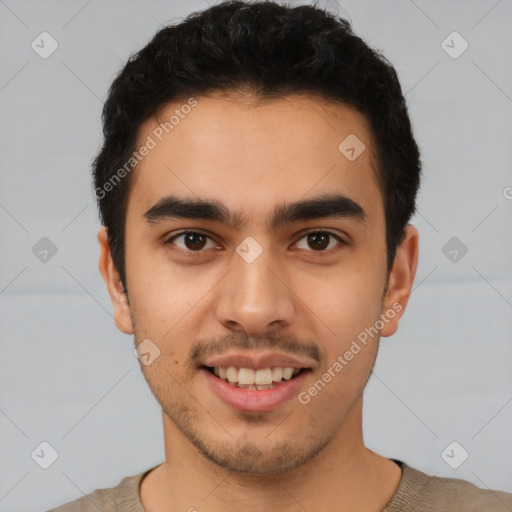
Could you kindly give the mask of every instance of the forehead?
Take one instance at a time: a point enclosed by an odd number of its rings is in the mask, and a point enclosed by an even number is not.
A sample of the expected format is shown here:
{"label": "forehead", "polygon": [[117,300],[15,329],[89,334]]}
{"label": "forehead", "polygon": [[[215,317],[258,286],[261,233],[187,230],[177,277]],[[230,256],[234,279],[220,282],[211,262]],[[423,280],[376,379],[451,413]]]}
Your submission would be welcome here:
{"label": "forehead", "polygon": [[131,188],[128,211],[136,209],[140,216],[166,195],[215,200],[244,215],[245,220],[265,216],[276,205],[326,193],[342,194],[363,205],[369,216],[383,214],[382,198],[375,178],[373,148],[369,126],[365,117],[349,106],[330,103],[311,96],[299,95],[258,103],[251,98],[217,94],[206,97],[187,98],[167,104],[155,117],[147,120],[139,129],[137,148],[149,147],[136,167]]}

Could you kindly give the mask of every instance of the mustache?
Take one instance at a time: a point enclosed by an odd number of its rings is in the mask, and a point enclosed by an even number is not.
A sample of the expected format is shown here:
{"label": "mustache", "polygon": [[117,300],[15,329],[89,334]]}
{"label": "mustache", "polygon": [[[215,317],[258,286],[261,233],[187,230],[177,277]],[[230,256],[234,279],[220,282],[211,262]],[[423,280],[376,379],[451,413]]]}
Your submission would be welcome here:
{"label": "mustache", "polygon": [[196,343],[189,349],[189,361],[192,367],[197,367],[201,361],[207,357],[215,355],[221,355],[232,350],[241,350],[271,348],[296,356],[304,355],[318,362],[321,362],[321,352],[317,344],[311,341],[300,341],[295,337],[276,332],[269,332],[259,336],[249,336],[246,332],[238,331],[227,335]]}

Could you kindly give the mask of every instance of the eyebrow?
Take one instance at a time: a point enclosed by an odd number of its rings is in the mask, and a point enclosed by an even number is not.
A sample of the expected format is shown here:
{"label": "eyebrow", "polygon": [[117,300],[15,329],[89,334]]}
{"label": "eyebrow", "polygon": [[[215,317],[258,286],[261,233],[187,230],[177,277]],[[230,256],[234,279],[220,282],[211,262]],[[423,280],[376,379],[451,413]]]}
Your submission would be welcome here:
{"label": "eyebrow", "polygon": [[[368,222],[368,214],[361,205],[348,197],[341,195],[327,194],[315,198],[277,205],[267,223],[267,228],[274,231],[283,225],[295,222],[333,217],[349,218],[363,224]],[[162,198],[143,215],[149,224],[156,224],[178,218],[214,221],[221,223],[234,230],[241,229],[248,221],[238,212],[231,211],[223,204],[215,200],[193,199],[185,199],[170,195]]]}

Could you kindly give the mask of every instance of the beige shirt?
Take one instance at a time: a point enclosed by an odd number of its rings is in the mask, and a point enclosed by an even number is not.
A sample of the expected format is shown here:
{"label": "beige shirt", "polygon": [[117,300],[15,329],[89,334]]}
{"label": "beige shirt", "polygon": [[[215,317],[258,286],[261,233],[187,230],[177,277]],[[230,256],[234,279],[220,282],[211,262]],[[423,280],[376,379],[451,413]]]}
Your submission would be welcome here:
{"label": "beige shirt", "polygon": [[[395,493],[382,512],[512,512],[512,494],[499,491],[482,489],[465,480],[431,476],[413,468],[401,461],[392,459],[402,468],[402,477]],[[101,489],[47,512],[115,512],[145,512],[140,499],[139,490],[139,484],[141,480],[153,467],[139,474],[123,478],[116,487]]]}

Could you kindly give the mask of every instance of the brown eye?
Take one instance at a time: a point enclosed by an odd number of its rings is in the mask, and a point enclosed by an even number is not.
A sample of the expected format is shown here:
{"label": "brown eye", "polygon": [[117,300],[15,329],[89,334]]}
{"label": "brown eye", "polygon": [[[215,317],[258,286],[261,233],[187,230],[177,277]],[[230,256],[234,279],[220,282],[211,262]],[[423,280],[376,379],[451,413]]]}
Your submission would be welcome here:
{"label": "brown eye", "polygon": [[308,233],[297,242],[297,248],[311,250],[318,252],[325,252],[326,249],[330,249],[338,245],[344,245],[344,241],[338,236],[333,233],[326,231],[317,231]]}
{"label": "brown eye", "polygon": [[[206,235],[202,233],[198,232],[189,231],[187,232],[183,232],[170,238],[166,243],[176,245],[180,249],[184,251],[195,252],[200,252],[206,248],[215,247],[215,243]],[[208,242],[210,244],[208,247]]]}
{"label": "brown eye", "polygon": [[315,250],[323,250],[327,248],[329,244],[330,235],[325,233],[314,233],[307,236],[307,241],[310,247]]}
{"label": "brown eye", "polygon": [[201,250],[206,244],[207,237],[199,233],[188,233],[184,235],[184,243],[187,248],[191,250]]}

